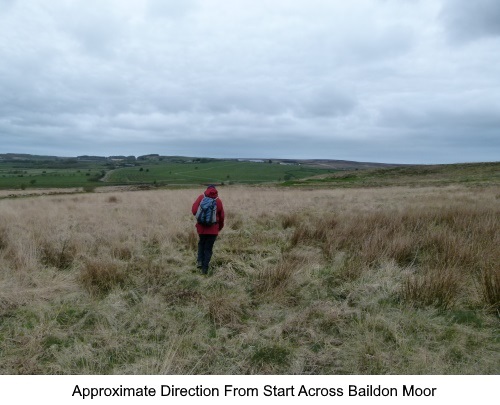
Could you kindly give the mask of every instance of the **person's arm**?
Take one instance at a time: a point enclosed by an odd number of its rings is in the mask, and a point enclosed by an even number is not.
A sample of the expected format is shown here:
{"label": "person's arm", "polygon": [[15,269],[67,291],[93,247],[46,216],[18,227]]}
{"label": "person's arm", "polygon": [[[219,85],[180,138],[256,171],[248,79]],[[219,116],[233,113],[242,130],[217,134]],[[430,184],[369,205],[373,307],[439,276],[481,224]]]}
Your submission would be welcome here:
{"label": "person's arm", "polygon": [[224,226],[224,223],[225,217],[223,205],[221,200],[217,200],[218,203],[220,203],[220,208],[218,222],[219,226],[219,230],[222,230]]}
{"label": "person's arm", "polygon": [[196,215],[199,205],[203,197],[203,195],[200,195],[195,201],[192,206],[192,214],[195,215]]}

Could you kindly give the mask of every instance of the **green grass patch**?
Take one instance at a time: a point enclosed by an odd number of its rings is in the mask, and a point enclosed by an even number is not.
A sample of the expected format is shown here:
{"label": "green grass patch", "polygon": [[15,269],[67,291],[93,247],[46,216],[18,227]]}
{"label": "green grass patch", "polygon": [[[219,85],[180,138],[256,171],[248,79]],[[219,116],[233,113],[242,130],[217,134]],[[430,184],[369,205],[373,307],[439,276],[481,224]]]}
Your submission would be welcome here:
{"label": "green grass patch", "polygon": [[101,163],[81,163],[77,162],[73,164],[51,164],[43,162],[31,161],[25,161],[21,162],[0,162],[0,189],[18,189],[27,190],[35,188],[61,188],[82,187],[92,185],[100,185],[99,181],[109,169],[109,166]]}
{"label": "green grass patch", "polygon": [[128,184],[146,183],[167,184],[202,184],[206,183],[229,184],[253,184],[267,182],[280,182],[291,179],[298,179],[324,173],[325,169],[310,168],[299,165],[285,165],[264,163],[229,161],[210,161],[205,163],[194,162],[178,163],[161,162],[144,164],[139,167],[128,167],[115,170],[110,174],[108,179],[109,183]]}
{"label": "green grass patch", "polygon": [[253,353],[252,358],[252,362],[260,366],[269,365],[273,365],[284,366],[290,363],[291,351],[287,348],[280,345],[272,345],[270,346],[264,346],[259,348]]}

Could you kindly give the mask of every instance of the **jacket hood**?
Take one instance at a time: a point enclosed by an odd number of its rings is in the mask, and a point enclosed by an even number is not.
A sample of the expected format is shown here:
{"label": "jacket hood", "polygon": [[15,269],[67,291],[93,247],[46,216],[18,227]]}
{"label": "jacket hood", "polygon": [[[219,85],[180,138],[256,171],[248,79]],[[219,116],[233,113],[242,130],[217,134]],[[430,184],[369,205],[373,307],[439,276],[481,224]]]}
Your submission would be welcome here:
{"label": "jacket hood", "polygon": [[205,192],[205,196],[212,198],[217,198],[218,196],[218,192],[216,188],[214,187],[208,187]]}

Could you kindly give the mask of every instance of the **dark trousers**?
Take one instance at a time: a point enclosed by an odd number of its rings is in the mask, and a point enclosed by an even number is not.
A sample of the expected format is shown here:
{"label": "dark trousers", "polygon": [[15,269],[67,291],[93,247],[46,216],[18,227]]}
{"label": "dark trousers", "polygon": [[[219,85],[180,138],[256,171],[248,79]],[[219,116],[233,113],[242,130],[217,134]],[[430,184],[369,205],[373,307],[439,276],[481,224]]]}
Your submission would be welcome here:
{"label": "dark trousers", "polygon": [[198,264],[201,264],[202,271],[205,275],[208,272],[209,264],[212,256],[213,248],[217,235],[210,235],[204,234],[206,235],[199,235],[198,250],[198,256],[197,258]]}

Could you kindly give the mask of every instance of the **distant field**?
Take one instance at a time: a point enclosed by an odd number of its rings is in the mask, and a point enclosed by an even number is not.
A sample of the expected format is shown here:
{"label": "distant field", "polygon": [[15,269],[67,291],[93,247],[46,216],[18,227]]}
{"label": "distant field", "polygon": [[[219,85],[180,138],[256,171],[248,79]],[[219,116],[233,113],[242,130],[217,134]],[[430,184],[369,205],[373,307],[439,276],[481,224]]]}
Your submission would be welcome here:
{"label": "distant field", "polygon": [[332,170],[305,167],[300,165],[288,165],[264,163],[225,161],[214,161],[205,163],[165,163],[145,164],[139,167],[130,167],[122,168],[112,171],[107,178],[108,183],[124,184],[145,183],[180,184],[221,183],[243,183],[247,184],[269,182],[281,182],[287,180],[299,179],[325,173],[331,173]]}
{"label": "distant field", "polygon": [[207,159],[199,162],[188,162],[182,163],[158,161],[144,161],[126,165],[96,162],[42,162],[36,161],[14,162],[0,162],[0,189],[54,188],[83,187],[89,186],[94,187],[109,185],[135,185],[140,184],[163,185],[188,185],[209,183],[226,184],[253,184],[296,180],[321,174],[331,173],[335,170],[322,168],[313,168],[301,165],[290,165],[275,163],[264,163],[211,160]]}
{"label": "distant field", "polygon": [[17,190],[53,188],[84,188],[91,189],[103,186],[132,186],[147,185],[161,187],[198,185],[212,183],[228,185],[273,184],[291,187],[322,188],[380,187],[391,186],[444,186],[454,184],[489,186],[500,184],[500,162],[441,165],[416,165],[410,166],[369,168],[361,165],[357,170],[338,169],[313,163],[287,164],[280,162],[255,162],[231,160],[175,158],[170,160],[157,159],[130,161],[79,161],[75,159],[46,161],[40,160],[10,161],[0,161],[0,189],[9,190]]}
{"label": "distant field", "polygon": [[61,188],[76,187],[95,186],[100,185],[99,179],[103,176],[108,168],[105,165],[96,163],[60,164],[27,161],[18,163],[4,162],[0,162],[0,189],[7,189],[49,188]]}

